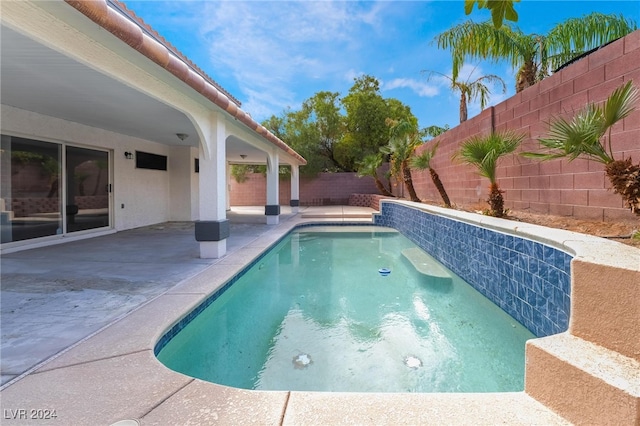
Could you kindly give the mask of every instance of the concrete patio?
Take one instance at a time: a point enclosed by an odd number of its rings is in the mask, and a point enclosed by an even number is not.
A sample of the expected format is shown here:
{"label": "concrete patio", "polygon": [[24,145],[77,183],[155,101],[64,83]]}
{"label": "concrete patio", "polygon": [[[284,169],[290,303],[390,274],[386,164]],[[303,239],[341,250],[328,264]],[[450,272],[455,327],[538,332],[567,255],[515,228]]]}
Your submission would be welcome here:
{"label": "concrete patio", "polygon": [[[1,293],[0,304],[2,340],[0,350],[2,386],[146,303],[178,284],[222,260],[199,258],[198,244],[194,238],[193,223],[172,222],[135,229],[100,237],[2,255],[1,263]],[[227,214],[231,224],[231,234],[227,241],[228,257],[270,230],[272,226],[265,224],[264,206],[256,207],[235,207]],[[335,220],[343,218],[371,218],[372,208],[330,206],[326,207],[302,207],[299,214],[320,217],[327,215]],[[284,207],[279,221],[285,223],[295,216],[288,207]]]}
{"label": "concrete patio", "polygon": [[[524,392],[479,394],[395,394],[250,391],[209,383],[171,371],[155,358],[153,348],[162,335],[180,318],[298,224],[307,222],[324,223],[370,221],[371,208],[306,208],[296,215],[284,214],[279,225],[263,225],[251,209],[241,209],[230,214],[232,225],[228,255],[219,260],[205,261],[197,258],[197,244],[192,238],[191,225],[175,223],[153,226],[81,242],[12,254],[3,259],[3,297],[6,273],[30,286],[29,293],[13,295],[12,303],[24,307],[16,310],[2,299],[3,337],[18,342],[22,336],[23,349],[13,351],[7,362],[13,359],[15,369],[6,377],[0,400],[4,424],[72,424],[77,425],[146,424],[254,424],[277,425],[317,424],[568,424],[565,420]],[[60,293],[71,298],[78,292],[87,296],[64,302],[63,308],[42,301],[29,310],[31,294],[44,291],[52,283],[61,287]],[[19,366],[20,354],[41,346],[48,348]],[[22,320],[34,325],[14,334],[4,317],[18,325]],[[58,334],[66,334],[64,341],[58,342]],[[45,259],[49,264],[32,267]],[[118,287],[106,282],[117,279]],[[30,338],[30,330],[41,335]],[[116,309],[104,309],[105,302]],[[19,274],[26,264],[30,269]],[[81,269],[84,273],[70,274]]]}
{"label": "concrete patio", "polygon": [[[332,206],[328,208],[303,208],[295,215],[285,211],[278,226],[264,226],[260,208],[237,208],[228,215],[232,223],[228,255],[218,260],[199,260],[190,224],[174,223],[152,226],[90,240],[11,254],[3,257],[2,320],[3,343],[2,363],[12,367],[6,373],[0,401],[4,424],[40,424],[109,425],[127,420],[124,424],[263,424],[267,425],[324,424],[489,424],[566,424],[565,420],[523,392],[484,394],[395,394],[250,391],[207,383],[169,370],[154,357],[153,350],[156,342],[177,320],[295,226],[307,222],[371,221],[372,208]],[[34,354],[23,361],[25,353]]]}

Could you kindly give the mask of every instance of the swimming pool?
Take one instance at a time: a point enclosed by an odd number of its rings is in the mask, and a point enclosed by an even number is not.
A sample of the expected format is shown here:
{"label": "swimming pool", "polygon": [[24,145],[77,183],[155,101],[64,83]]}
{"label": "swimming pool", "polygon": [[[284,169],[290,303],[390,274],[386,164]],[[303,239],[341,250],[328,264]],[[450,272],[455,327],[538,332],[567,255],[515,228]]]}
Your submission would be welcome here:
{"label": "swimming pool", "polygon": [[[382,392],[489,392],[523,390],[525,340],[535,337],[515,320],[396,231],[380,227],[301,227],[291,233],[188,322],[180,332],[170,332],[155,349],[158,359],[170,368],[188,375],[221,384],[248,389]],[[383,267],[392,271],[387,277],[379,272]]]}

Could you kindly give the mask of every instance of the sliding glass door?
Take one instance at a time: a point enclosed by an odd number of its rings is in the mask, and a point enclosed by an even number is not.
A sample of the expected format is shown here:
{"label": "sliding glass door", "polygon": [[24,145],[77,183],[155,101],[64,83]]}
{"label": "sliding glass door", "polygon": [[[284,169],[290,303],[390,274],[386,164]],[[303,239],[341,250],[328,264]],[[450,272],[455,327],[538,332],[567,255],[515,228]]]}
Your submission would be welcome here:
{"label": "sliding glass door", "polygon": [[0,188],[0,220],[1,242],[6,243],[58,235],[106,227],[110,226],[110,180],[109,153],[105,151],[83,148],[5,135],[2,134],[0,156],[1,183]]}
{"label": "sliding glass door", "polygon": [[109,227],[109,194],[110,190],[109,177],[109,152],[90,149],[67,146],[66,154],[66,232],[74,232],[105,227]]}
{"label": "sliding glass door", "polygon": [[62,234],[63,230],[62,214],[61,175],[61,145],[2,135],[1,160],[0,214],[1,238],[2,243]]}

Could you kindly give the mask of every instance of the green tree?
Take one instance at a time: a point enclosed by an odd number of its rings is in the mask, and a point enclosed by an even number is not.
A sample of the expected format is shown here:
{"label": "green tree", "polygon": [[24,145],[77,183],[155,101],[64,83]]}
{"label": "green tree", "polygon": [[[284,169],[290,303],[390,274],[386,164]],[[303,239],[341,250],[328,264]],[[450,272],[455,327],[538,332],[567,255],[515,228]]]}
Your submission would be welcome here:
{"label": "green tree", "polygon": [[231,164],[231,175],[237,183],[242,183],[246,182],[248,178],[248,174],[254,172],[253,166],[245,164]]}
{"label": "green tree", "polygon": [[474,136],[464,141],[461,145],[459,150],[453,157],[459,158],[465,163],[470,164],[477,168],[480,175],[489,179],[490,183],[490,191],[488,203],[490,207],[489,215],[497,217],[505,217],[504,202],[502,192],[498,185],[496,176],[497,162],[502,156],[514,152],[518,147],[524,138],[524,136],[510,131],[500,133],[492,132],[491,134],[483,136]]}
{"label": "green tree", "polygon": [[343,135],[344,123],[344,118],[341,113],[339,102],[339,93],[335,92],[321,91],[303,103],[302,110],[303,116],[307,122],[313,125],[316,131],[319,154],[325,158],[336,170],[342,170],[343,166],[337,160],[335,156],[335,149]]}
{"label": "green tree", "polygon": [[370,154],[366,156],[360,161],[357,163],[358,167],[357,173],[359,177],[364,177],[368,176],[373,178],[375,182],[376,186],[381,194],[387,196],[394,196],[391,191],[386,188],[380,179],[377,172],[378,168],[382,165],[383,161],[383,156],[379,153],[374,154]]}
{"label": "green tree", "polygon": [[355,171],[360,169],[363,158],[371,154],[378,154],[380,147],[387,144],[389,130],[384,121],[388,118],[398,119],[413,116],[409,107],[394,98],[386,99],[381,96],[378,80],[370,76],[364,76],[355,79],[348,95],[341,99],[339,93],[323,91],[304,101],[301,109],[296,111],[289,109],[284,111],[281,116],[272,116],[261,124],[307,159],[307,164],[300,172],[306,175],[314,175],[322,171]]}
{"label": "green tree", "polygon": [[266,128],[273,134],[280,139],[284,141],[287,137],[285,128],[287,111],[285,111],[281,116],[277,116],[273,115],[269,118],[260,123]]}
{"label": "green tree", "polygon": [[547,151],[542,153],[522,153],[526,156],[546,160],[558,158],[566,158],[570,161],[580,158],[602,163],[605,167],[605,171],[614,188],[614,192],[621,195],[625,203],[635,215],[640,215],[640,164],[634,166],[631,157],[616,159],[612,149],[611,130],[614,124],[627,117],[635,110],[635,105],[640,98],[639,90],[630,81],[614,90],[603,104],[589,104],[581,110],[569,121],[561,117],[551,120],[548,138],[539,138],[540,143]]}
{"label": "green tree", "polygon": [[421,136],[417,124],[417,118],[396,120],[390,119],[386,120],[390,128],[388,144],[380,149],[383,153],[390,155],[391,174],[402,180],[409,194],[411,201],[417,202],[421,202],[416,193],[413,183],[409,161],[416,148],[422,144]]}
{"label": "green tree", "polygon": [[485,108],[489,98],[490,90],[485,83],[498,83],[504,94],[506,91],[506,86],[504,82],[499,76],[491,74],[479,77],[471,81],[473,70],[469,75],[465,81],[459,81],[442,73],[435,71],[428,71],[427,81],[435,74],[442,76],[450,81],[450,87],[452,91],[460,92],[460,102],[459,106],[460,124],[468,119],[468,103],[479,98],[481,111]]}
{"label": "green tree", "polygon": [[342,139],[336,148],[335,153],[336,158],[346,171],[355,171],[357,167],[356,163],[367,155],[377,153],[388,141],[388,128],[384,122],[391,115],[388,102],[381,96],[378,80],[371,76],[366,75],[355,79],[353,84],[348,93],[341,101],[346,113],[345,122],[345,132]]}
{"label": "green tree", "polygon": [[[385,102],[387,106],[387,118],[398,121],[403,120],[408,120],[410,121],[417,120],[411,111],[410,107],[406,105],[400,101],[394,98],[386,98]],[[385,118],[385,124],[388,122]]]}
{"label": "green tree", "polygon": [[457,80],[460,69],[467,58],[486,59],[497,61],[505,60],[518,70],[516,77],[516,91],[520,91],[543,79],[554,69],[589,50],[628,34],[636,29],[636,23],[622,16],[592,13],[581,18],[570,19],[553,27],[546,35],[526,34],[516,27],[505,25],[497,28],[490,22],[477,23],[469,21],[460,24],[436,36],[438,48],[451,49],[453,65],[452,79]]}
{"label": "green tree", "polygon": [[322,100],[330,102],[333,96],[336,100],[339,94],[328,94],[328,92],[321,92],[303,103],[302,109],[298,111],[287,110],[279,117],[273,116],[261,123],[279,138],[284,141],[307,160],[307,165],[300,170],[305,176],[313,176],[322,171],[342,171],[340,164],[336,162],[333,153],[335,141],[340,139],[342,135],[337,125],[333,126],[334,122],[342,119],[338,109],[337,118],[331,115],[331,105],[323,104]]}
{"label": "green tree", "polygon": [[439,143],[438,142],[432,143],[419,154],[410,159],[410,168],[418,170],[428,170],[431,178],[443,201],[445,207],[450,208],[451,204],[449,197],[438,174],[431,166],[431,161],[436,154]]}

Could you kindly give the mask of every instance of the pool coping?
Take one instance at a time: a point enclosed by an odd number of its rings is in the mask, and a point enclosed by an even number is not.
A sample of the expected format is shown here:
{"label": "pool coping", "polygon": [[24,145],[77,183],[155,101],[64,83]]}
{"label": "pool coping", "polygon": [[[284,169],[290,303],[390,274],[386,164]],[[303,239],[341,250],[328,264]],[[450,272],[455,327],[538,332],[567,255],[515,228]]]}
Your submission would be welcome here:
{"label": "pool coping", "polygon": [[[170,370],[158,361],[153,353],[157,340],[182,317],[298,225],[311,223],[370,222],[371,219],[303,218],[299,215],[275,226],[257,239],[186,280],[94,335],[90,336],[2,391],[1,405],[5,414],[12,410],[56,410],[57,418],[51,422],[71,424],[109,424],[126,419],[136,419],[142,424],[246,424],[370,424],[463,423],[562,424],[572,417],[556,407],[552,409],[535,399],[529,389],[525,392],[480,394],[394,394],[250,391],[226,387],[192,378]],[[437,214],[524,236],[574,253],[578,262],[640,273],[640,250],[590,236],[402,201],[391,201],[403,203]],[[7,424],[29,423],[29,418],[12,421],[5,416]],[[572,312],[569,335],[575,326]],[[626,356],[625,361],[639,362]]]}

